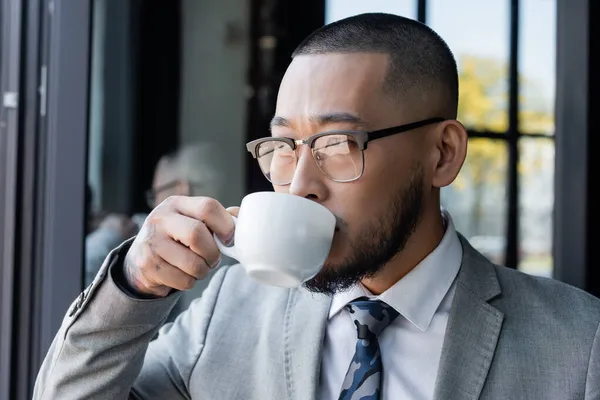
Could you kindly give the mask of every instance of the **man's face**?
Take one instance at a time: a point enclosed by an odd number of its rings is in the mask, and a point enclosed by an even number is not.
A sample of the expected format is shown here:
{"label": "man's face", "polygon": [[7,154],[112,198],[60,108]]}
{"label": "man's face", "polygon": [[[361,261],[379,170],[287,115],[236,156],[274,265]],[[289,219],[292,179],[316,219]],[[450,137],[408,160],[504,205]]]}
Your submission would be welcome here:
{"label": "man's face", "polygon": [[[314,200],[328,208],[339,220],[329,256],[323,269],[307,286],[311,290],[330,293],[347,288],[358,280],[374,275],[399,251],[403,248],[421,218],[423,197],[430,177],[422,162],[426,157],[423,142],[419,137],[423,130],[418,129],[413,132],[383,138],[369,143],[364,153],[365,167],[363,176],[356,181],[345,183],[333,182],[320,172],[307,146],[300,146],[297,151],[298,158],[296,172],[290,186],[275,186],[276,192],[285,192]],[[356,54],[299,55],[292,62],[282,82],[277,101],[276,116],[287,120],[287,126],[272,126],[272,136],[302,139],[318,133],[333,130],[376,130],[414,122],[428,115],[415,115],[384,93],[382,84],[386,75],[388,56],[384,54]],[[346,113],[357,117],[361,122],[337,122],[319,121],[318,117],[337,113]]]}

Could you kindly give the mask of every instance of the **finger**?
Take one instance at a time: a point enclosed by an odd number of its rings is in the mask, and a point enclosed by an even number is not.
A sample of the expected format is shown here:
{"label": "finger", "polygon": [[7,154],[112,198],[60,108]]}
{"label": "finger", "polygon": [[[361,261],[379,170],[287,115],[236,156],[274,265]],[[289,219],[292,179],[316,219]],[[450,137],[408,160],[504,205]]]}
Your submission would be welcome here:
{"label": "finger", "polygon": [[240,207],[235,206],[237,207],[229,207],[226,209],[228,213],[238,218]]}
{"label": "finger", "polygon": [[173,199],[172,203],[177,211],[184,215],[201,221],[225,243],[229,243],[233,239],[234,233],[234,224],[230,214],[227,211],[217,200],[205,197],[192,197],[178,196]]}
{"label": "finger", "polygon": [[192,289],[196,282],[196,278],[186,273],[180,269],[172,265],[160,257],[155,255],[152,261],[152,265],[141,270],[145,278],[157,285],[161,285],[182,291]]}
{"label": "finger", "polygon": [[212,266],[209,266],[203,257],[195,253],[187,247],[179,243],[172,240],[161,240],[155,247],[155,252],[164,260],[168,263],[178,268],[197,279],[204,279]]}
{"label": "finger", "polygon": [[212,266],[217,262],[220,257],[220,253],[212,234],[203,222],[194,219],[180,214],[173,213],[165,217],[161,227],[165,230],[166,235],[188,247],[193,252],[205,260],[207,265]]}

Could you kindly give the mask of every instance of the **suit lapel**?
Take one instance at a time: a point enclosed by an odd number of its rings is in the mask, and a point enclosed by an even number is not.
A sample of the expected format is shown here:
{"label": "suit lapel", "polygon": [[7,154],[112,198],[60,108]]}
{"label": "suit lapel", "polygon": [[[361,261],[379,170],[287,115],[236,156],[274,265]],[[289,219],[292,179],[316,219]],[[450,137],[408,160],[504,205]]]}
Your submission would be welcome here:
{"label": "suit lapel", "polygon": [[304,289],[290,290],[286,313],[284,331],[284,343],[286,388],[289,400],[315,400],[320,377],[321,357],[323,342],[331,298],[323,295],[310,293]]}
{"label": "suit lapel", "polygon": [[450,312],[437,378],[434,398],[438,400],[475,400],[479,398],[489,371],[499,337],[504,316],[503,313],[488,303],[493,298],[500,295],[501,291],[493,265],[471,247],[461,235],[463,250],[463,262],[458,276],[455,295]]}

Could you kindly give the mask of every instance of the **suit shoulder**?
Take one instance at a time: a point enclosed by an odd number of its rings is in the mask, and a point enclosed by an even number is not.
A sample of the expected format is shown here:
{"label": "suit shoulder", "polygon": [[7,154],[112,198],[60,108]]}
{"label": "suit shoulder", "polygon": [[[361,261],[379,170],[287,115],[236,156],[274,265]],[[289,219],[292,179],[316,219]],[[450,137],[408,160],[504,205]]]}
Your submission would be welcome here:
{"label": "suit shoulder", "polygon": [[573,323],[588,322],[596,328],[600,322],[600,299],[578,288],[554,279],[530,275],[513,269],[501,266],[494,266],[501,286],[503,299],[513,299],[521,309],[530,309],[544,312],[545,310],[555,317],[560,316]]}

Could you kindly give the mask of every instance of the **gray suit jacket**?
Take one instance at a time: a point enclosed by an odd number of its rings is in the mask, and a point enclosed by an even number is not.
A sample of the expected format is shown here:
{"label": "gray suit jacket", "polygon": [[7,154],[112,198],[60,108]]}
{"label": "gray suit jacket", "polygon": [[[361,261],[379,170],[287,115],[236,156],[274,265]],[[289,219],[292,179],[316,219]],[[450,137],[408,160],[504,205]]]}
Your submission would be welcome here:
{"label": "gray suit jacket", "polygon": [[[34,399],[245,399],[272,399],[315,400],[320,374],[320,356],[330,301],[328,297],[309,293],[303,289],[287,289],[265,286],[250,280],[240,266],[222,268],[213,278],[205,294],[174,322],[161,328],[159,338],[151,342],[178,296],[157,300],[131,299],[115,285],[111,273],[127,248],[126,244],[110,255],[93,284],[71,306],[44,362],[36,383]],[[528,276],[513,270],[492,265],[463,239],[464,255],[446,333],[434,396],[439,400],[500,399],[600,399],[600,301],[584,292],[556,281]]]}

